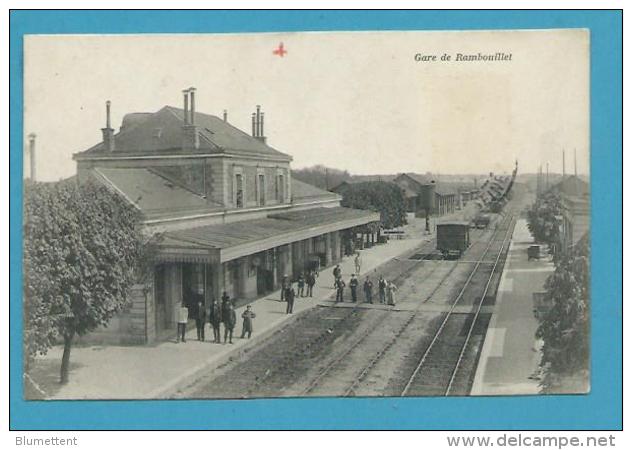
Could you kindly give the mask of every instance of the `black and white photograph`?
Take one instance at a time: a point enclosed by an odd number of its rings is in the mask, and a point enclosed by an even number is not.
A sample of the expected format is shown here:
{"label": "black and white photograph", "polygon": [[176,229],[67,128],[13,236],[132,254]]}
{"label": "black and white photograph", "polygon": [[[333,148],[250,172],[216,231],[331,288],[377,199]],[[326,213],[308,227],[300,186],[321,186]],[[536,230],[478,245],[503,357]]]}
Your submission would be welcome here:
{"label": "black and white photograph", "polygon": [[23,378],[24,400],[237,399],[292,397],[417,397],[582,394],[590,393],[590,32],[580,28],[547,30],[310,32],[205,34],[29,35],[24,37]]}

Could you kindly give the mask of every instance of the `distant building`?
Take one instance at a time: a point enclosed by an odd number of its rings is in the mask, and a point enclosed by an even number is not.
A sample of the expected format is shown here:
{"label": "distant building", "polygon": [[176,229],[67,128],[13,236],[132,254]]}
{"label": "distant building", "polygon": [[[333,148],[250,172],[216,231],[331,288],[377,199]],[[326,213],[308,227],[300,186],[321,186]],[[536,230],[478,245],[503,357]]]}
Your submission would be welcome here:
{"label": "distant building", "polygon": [[586,235],[589,231],[590,223],[590,190],[589,183],[574,175],[565,178],[550,189],[560,194],[562,209],[562,219],[561,236],[562,246],[564,250],[568,250],[574,247],[580,239]]}
{"label": "distant building", "polygon": [[421,175],[410,173],[402,173],[393,179],[393,182],[401,188],[406,198],[408,212],[413,212],[418,217],[424,217],[426,209],[430,210],[432,215],[443,215],[452,213],[456,210],[458,203],[457,196],[457,192],[449,186],[437,183]]}
{"label": "distant building", "polygon": [[111,127],[108,101],[102,142],[87,150],[74,155],[79,180],[94,179],[115,191],[143,213],[145,230],[150,234],[161,233],[162,239],[149,292],[138,285],[133,292],[131,308],[114,319],[109,326],[92,334],[94,340],[124,343],[146,343],[169,337],[175,333],[177,309],[181,301],[195,309],[193,292],[202,292],[206,305],[219,300],[224,290],[240,304],[277,289],[284,274],[292,279],[316,261],[325,266],[338,262],[342,258],[346,230],[380,221],[379,213],[340,207],[341,196],[292,179],[290,164],[292,157],[268,146],[264,132],[264,114],[258,106],[252,117],[252,131],[249,135],[230,124],[226,114],[221,118],[195,111],[195,89],[185,90],[183,109],[167,106],[154,113],[133,113],[125,115],[118,133]]}

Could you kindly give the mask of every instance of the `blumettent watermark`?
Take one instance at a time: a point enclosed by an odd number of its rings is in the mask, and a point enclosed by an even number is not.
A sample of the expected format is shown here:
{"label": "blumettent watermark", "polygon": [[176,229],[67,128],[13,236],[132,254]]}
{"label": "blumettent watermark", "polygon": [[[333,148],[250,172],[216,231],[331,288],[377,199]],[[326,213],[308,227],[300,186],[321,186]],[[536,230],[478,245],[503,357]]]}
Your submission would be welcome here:
{"label": "blumettent watermark", "polygon": [[45,447],[54,446],[78,446],[78,437],[70,437],[62,438],[58,437],[36,438],[31,438],[24,436],[16,436],[15,441],[16,446],[23,446],[27,447],[34,446],[40,447],[39,446]]}

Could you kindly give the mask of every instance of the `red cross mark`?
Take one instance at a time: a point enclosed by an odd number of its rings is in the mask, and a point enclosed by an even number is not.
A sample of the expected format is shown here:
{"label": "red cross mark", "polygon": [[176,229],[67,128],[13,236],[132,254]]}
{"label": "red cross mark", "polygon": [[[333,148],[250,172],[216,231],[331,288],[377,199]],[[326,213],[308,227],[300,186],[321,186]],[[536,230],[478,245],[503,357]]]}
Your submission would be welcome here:
{"label": "red cross mark", "polygon": [[284,48],[284,46],[282,42],[281,42],[278,47],[277,49],[273,50],[273,54],[281,57],[285,57],[283,56],[288,53]]}

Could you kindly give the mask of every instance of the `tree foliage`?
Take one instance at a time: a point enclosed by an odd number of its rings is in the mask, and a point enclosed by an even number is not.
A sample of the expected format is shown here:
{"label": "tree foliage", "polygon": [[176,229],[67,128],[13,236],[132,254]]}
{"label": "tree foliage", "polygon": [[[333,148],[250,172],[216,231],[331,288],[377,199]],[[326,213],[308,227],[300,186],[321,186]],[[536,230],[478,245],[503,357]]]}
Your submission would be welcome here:
{"label": "tree foliage", "polygon": [[406,205],[405,198],[400,188],[396,185],[392,183],[376,181],[366,182],[349,184],[341,193],[343,198],[341,204],[342,206],[359,209],[372,210],[380,213],[382,225],[386,228],[392,228],[401,226],[406,224]]}
{"label": "tree foliage", "polygon": [[550,245],[554,245],[558,243],[560,238],[560,223],[557,218],[561,213],[561,201],[558,193],[553,191],[548,191],[537,198],[535,202],[528,211],[527,216],[527,222],[528,228],[536,241],[545,243]]}
{"label": "tree foliage", "polygon": [[147,270],[147,255],[154,247],[143,235],[140,228],[140,212],[100,184],[89,182],[79,185],[73,179],[57,183],[30,183],[25,186],[24,201],[24,284],[25,354],[29,357],[44,353],[62,337],[65,345],[62,378],[63,382],[73,336],[86,334],[100,326],[105,326],[113,316],[128,306],[128,292],[133,284],[144,277],[143,271]]}
{"label": "tree foliage", "polygon": [[345,181],[350,181],[352,177],[349,171],[330,168],[322,165],[315,165],[315,166],[299,169],[292,170],[292,176],[300,181],[310,184],[324,190],[328,190],[333,188]]}
{"label": "tree foliage", "polygon": [[557,262],[556,270],[547,280],[545,286],[545,302],[552,307],[541,317],[536,336],[543,340],[542,355],[540,366],[544,374],[541,384],[544,392],[559,392],[563,387],[563,380],[575,377],[581,378],[588,372],[589,362],[589,313],[590,309],[589,286],[589,241],[587,235],[578,242],[573,250],[561,256]]}

